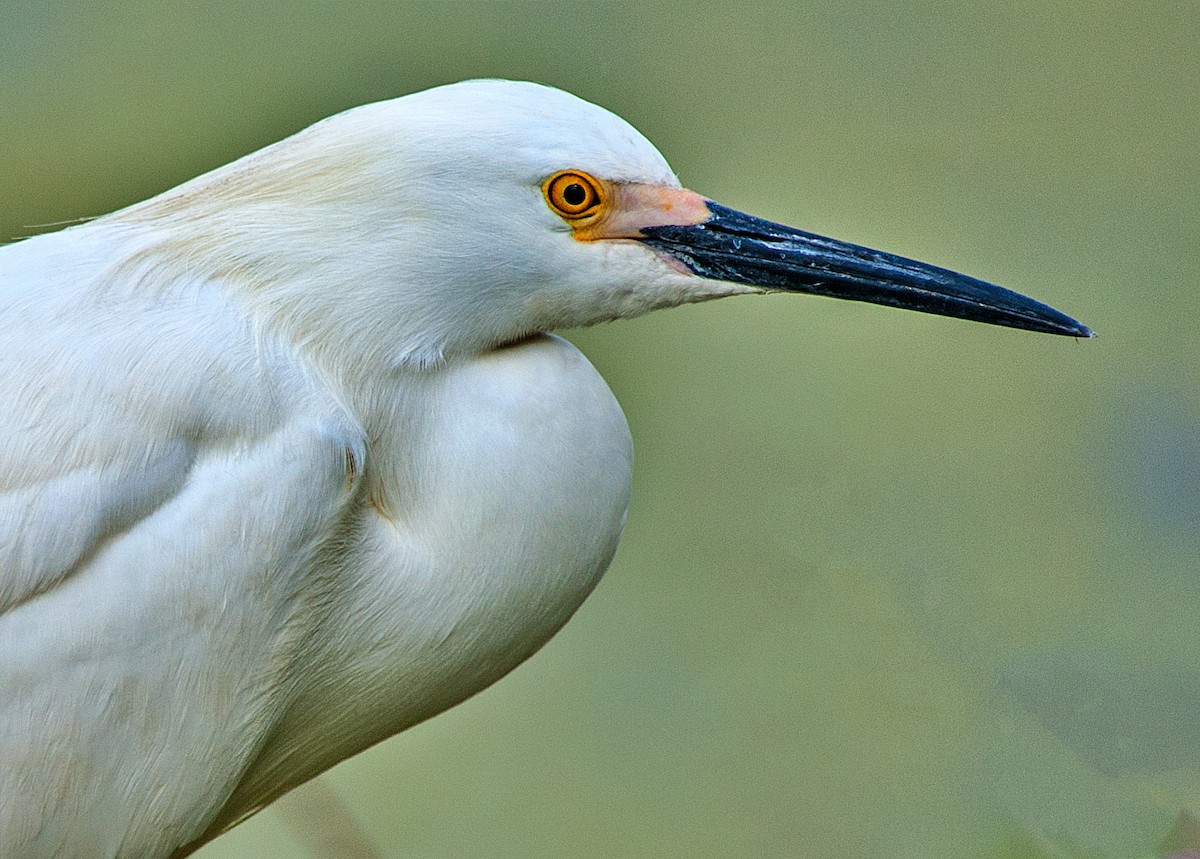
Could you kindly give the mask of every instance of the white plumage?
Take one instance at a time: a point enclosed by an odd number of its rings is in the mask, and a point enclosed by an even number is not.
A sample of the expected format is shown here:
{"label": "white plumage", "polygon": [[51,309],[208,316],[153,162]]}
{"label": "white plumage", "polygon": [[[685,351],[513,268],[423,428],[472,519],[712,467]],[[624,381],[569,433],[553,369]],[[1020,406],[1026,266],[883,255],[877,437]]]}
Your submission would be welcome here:
{"label": "white plumage", "polygon": [[[632,452],[626,421],[603,381],[573,346],[543,332],[759,288],[755,279],[718,271],[673,245],[671,229],[704,230],[719,220],[700,197],[681,189],[660,153],[628,124],[600,108],[544,86],[493,81],[463,83],[352,110],[141,204],[86,224],[0,248],[0,640],[0,855],[8,859],[180,856],[335,762],[454,704],[502,676],[548,640],[594,587],[616,548],[629,498]],[[595,176],[605,209],[580,218],[555,211],[546,182],[563,169]],[[643,240],[639,227],[664,227],[660,246]]]}

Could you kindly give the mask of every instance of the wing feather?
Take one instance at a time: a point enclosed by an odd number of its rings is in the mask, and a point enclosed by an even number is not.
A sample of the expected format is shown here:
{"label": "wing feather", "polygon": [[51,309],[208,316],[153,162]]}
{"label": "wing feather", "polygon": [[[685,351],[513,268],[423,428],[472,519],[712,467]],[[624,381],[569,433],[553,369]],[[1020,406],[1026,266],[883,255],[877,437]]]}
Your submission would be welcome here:
{"label": "wing feather", "polygon": [[286,703],[285,670],[304,628],[292,620],[322,593],[312,583],[323,547],[340,537],[366,453],[360,432],[282,344],[265,343],[243,312],[210,284],[180,283],[169,299],[118,293],[83,276],[106,267],[94,248],[70,246],[71,230],[0,249],[0,455],[0,856],[157,855],[197,837],[226,799],[242,769]]}

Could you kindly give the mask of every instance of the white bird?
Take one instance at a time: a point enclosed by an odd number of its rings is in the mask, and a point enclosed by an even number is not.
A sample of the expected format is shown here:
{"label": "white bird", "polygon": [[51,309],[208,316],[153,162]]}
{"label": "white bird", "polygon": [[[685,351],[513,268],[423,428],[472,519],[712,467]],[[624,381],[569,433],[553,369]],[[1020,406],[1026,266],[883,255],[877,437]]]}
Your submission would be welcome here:
{"label": "white bird", "polygon": [[145,202],[88,223],[0,248],[0,750],[0,857],[181,857],[336,762],[452,706],[503,676],[548,641],[594,588],[615,552],[629,502],[632,450],[626,420],[604,381],[572,345],[546,332],[739,293],[786,290],[851,298],[1053,333],[1090,337],[1088,328],[1037,302],[965,276],[759,220],[682,189],[661,154],[625,120],[564,92],[529,83],[474,80],[350,110]]}

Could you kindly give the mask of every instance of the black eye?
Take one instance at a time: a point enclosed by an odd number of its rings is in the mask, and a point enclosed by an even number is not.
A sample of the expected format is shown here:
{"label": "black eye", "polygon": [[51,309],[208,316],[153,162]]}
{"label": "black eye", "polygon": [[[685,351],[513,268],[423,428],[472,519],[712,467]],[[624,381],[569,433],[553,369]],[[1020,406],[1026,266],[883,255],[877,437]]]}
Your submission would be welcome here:
{"label": "black eye", "polygon": [[581,185],[577,183],[572,183],[563,190],[563,199],[569,204],[573,206],[579,206],[583,204],[587,198],[587,190]]}

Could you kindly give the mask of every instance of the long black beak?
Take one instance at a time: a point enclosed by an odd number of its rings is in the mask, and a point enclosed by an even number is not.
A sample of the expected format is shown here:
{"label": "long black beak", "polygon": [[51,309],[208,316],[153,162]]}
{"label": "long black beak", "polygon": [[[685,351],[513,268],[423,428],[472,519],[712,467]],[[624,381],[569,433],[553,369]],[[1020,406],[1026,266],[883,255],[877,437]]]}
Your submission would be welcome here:
{"label": "long black beak", "polygon": [[806,232],[742,213],[709,201],[711,218],[697,225],[644,227],[641,241],[674,257],[699,276],[775,290],[808,293],[873,303],[1047,333],[1079,337],[1095,336],[1088,327],[1044,304],[1004,288],[939,267]]}

